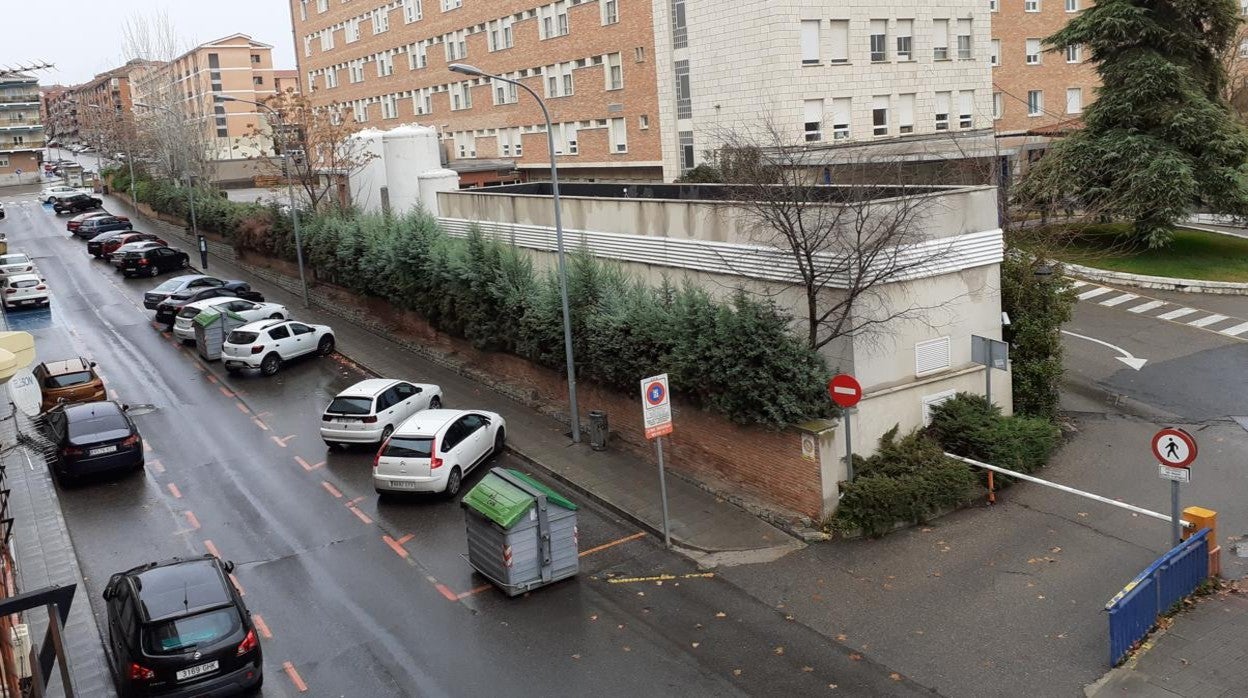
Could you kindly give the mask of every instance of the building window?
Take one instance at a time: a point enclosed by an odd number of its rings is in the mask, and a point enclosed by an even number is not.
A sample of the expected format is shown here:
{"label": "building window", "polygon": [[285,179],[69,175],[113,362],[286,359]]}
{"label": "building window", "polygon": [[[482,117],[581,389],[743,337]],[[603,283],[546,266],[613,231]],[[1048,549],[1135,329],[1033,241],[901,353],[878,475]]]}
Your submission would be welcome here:
{"label": "building window", "polygon": [[413,108],[413,113],[417,115],[422,115],[431,113],[431,93],[429,88],[422,88],[414,91],[412,96]]}
{"label": "building window", "polygon": [[317,0],[317,13],[325,13],[328,9],[328,0]]}
{"label": "building window", "polygon": [[870,22],[870,34],[869,38],[870,52],[870,60],[873,62],[882,62],[887,60],[887,20],[873,19]]}
{"label": "building window", "polygon": [[452,111],[469,109],[472,107],[471,88],[470,83],[465,81],[450,85],[451,103]]}
{"label": "building window", "polygon": [[914,345],[915,359],[915,376],[919,377],[948,369],[951,365],[951,337],[944,336],[935,339],[919,342]]}
{"label": "building window", "polygon": [[1069,114],[1080,114],[1083,110],[1083,97],[1082,88],[1068,88],[1066,92],[1066,112]]}
{"label": "building window", "polygon": [[673,48],[686,48],[688,44],[685,0],[671,0],[672,26]]}
{"label": "building window", "polygon": [[509,17],[502,19],[487,23],[488,31],[487,35],[490,51],[496,51],[514,47],[514,37],[512,27],[513,19]]}
{"label": "building window", "polygon": [[427,51],[426,45],[422,42],[415,44],[413,49],[409,50],[409,66],[413,69],[421,69],[426,68],[428,64]]}
{"label": "building window", "polygon": [[817,65],[821,62],[819,49],[820,41],[820,28],[821,22],[817,20],[802,20],[801,25],[801,38],[800,36],[802,60],[802,65]]}
{"label": "building window", "polygon": [[1026,39],[1025,44],[1025,50],[1026,54],[1025,61],[1027,65],[1039,65],[1041,62],[1041,39]]}
{"label": "building window", "polygon": [[992,115],[994,120],[998,120],[1003,117],[1004,105],[1004,98],[1003,93],[998,92],[993,94],[993,111]]}
{"label": "building window", "polygon": [[459,60],[466,58],[466,33],[463,29],[456,32],[452,32],[446,35],[444,39],[445,45],[445,53],[448,62]]}
{"label": "building window", "polygon": [[606,90],[618,90],[623,88],[622,67],[622,56],[618,53],[614,53],[606,56],[604,63],[606,74]]}
{"label": "building window", "polygon": [[695,167],[694,133],[691,131],[683,131],[678,133],[681,172],[687,172]]}
{"label": "building window", "polygon": [[604,26],[619,22],[618,4],[618,0],[602,0],[601,4],[602,16],[602,23]]}
{"label": "building window", "polygon": [[833,100],[832,117],[832,132],[833,140],[842,140],[849,139],[851,134],[850,126],[851,122],[851,98],[837,98]]}
{"label": "building window", "polygon": [[322,51],[328,51],[334,49],[333,30],[325,30],[320,35]]}
{"label": "building window", "polygon": [[300,5],[300,20],[306,22],[307,20],[307,12],[308,0],[301,0]]}
{"label": "building window", "polygon": [[421,20],[423,16],[422,0],[403,0],[404,22],[408,24]]}
{"label": "building window", "polygon": [[933,60],[947,60],[949,57],[948,45],[949,31],[949,19],[937,19],[933,21]]}
{"label": "building window", "polygon": [[393,58],[391,54],[385,53],[387,54],[379,54],[376,60],[378,77],[384,77],[389,76],[393,74]]}
{"label": "building window", "polygon": [[640,63],[645,61],[645,47],[635,47],[635,62]]}
{"label": "building window", "polygon": [[349,64],[349,83],[361,83],[364,79],[364,64],[363,60],[358,60]]}
{"label": "building window", "polygon": [[1069,13],[1077,12],[1080,8],[1079,7],[1079,0],[1066,0],[1065,5],[1065,11]]}
{"label": "building window", "polygon": [[830,63],[849,63],[849,20],[832,20],[830,23]]}
{"label": "building window", "polygon": [[[1081,45],[1077,44],[1073,44],[1066,47],[1066,63],[1078,63],[1082,62],[1082,54]],[[1243,53],[1241,50],[1241,56]]]}
{"label": "building window", "polygon": [[626,119],[620,118],[614,118],[609,121],[609,140],[611,144],[611,152],[616,153],[627,153],[627,144]]}
{"label": "building window", "polygon": [[995,12],[999,10],[999,5],[998,0],[989,0],[989,7],[990,11]]}
{"label": "building window", "polygon": [[907,94],[900,94],[898,97],[898,108],[897,112],[898,130],[900,134],[909,134],[914,132],[914,118],[916,95],[912,93]]}
{"label": "building window", "polygon": [[995,67],[1000,65],[1001,39],[992,39],[991,44],[990,65]]}
{"label": "building window", "polygon": [[1028,115],[1033,117],[1042,115],[1043,111],[1043,92],[1040,90],[1032,90],[1027,93]]}
{"label": "building window", "polygon": [[1024,0],[1024,8],[1025,12],[1035,13],[1040,11],[1040,0]]}
{"label": "building window", "polygon": [[344,26],[344,43],[352,43],[359,40],[360,36],[359,27],[359,19],[351,19],[346,22]]}
{"label": "building window", "polygon": [[[1248,39],[1241,41],[1239,49],[1239,56],[1242,58],[1248,58]],[[1068,56],[1069,54],[1069,46],[1068,48]]]}
{"label": "building window", "polygon": [[974,91],[963,91],[959,93],[959,128],[968,129],[973,127],[974,99]]}
{"label": "building window", "polygon": [[810,142],[817,142],[822,140],[822,129],[824,101],[821,99],[813,99],[804,101],[804,133],[805,141]]}
{"label": "building window", "polygon": [[972,59],[972,21],[969,19],[959,19],[957,22],[957,44],[958,58],[962,60]]}
{"label": "building window", "polygon": [[513,84],[499,80],[494,81],[494,103],[497,105],[517,103],[518,99],[517,87]]}
{"label": "building window", "polygon": [[548,39],[563,36],[569,34],[568,13],[568,7],[567,0],[560,1],[537,9],[538,16],[540,20],[540,39]]}
{"label": "building window", "polygon": [[366,122],[368,117],[367,104],[362,102],[357,102],[353,104],[354,118],[356,122]]}
{"label": "building window", "polygon": [[645,130],[649,129],[649,115],[643,114],[638,117],[640,130]]}
{"label": "building window", "polygon": [[382,119],[393,119],[398,117],[397,95],[387,95],[382,98]]}
{"label": "building window", "polygon": [[258,54],[251,54],[250,56],[252,64],[257,64],[261,63],[261,56]]}
{"label": "building window", "polygon": [[312,55],[311,40],[312,37],[309,36],[305,36],[303,41],[304,49],[304,56],[309,57]]}
{"label": "building window", "polygon": [[388,31],[389,27],[389,8],[381,8],[373,12],[372,16],[373,34],[376,35]]}
{"label": "building window", "polygon": [[889,104],[889,97],[886,95],[873,97],[872,113],[873,127],[873,135],[878,136],[886,136],[889,132],[888,110]]}
{"label": "building window", "polygon": [[674,66],[676,82],[677,118],[692,118],[690,69],[688,60],[674,61]]}
{"label": "building window", "polygon": [[441,8],[442,12],[445,12],[462,7],[462,0],[441,0]]}
{"label": "building window", "polygon": [[325,73],[325,82],[327,88],[335,88],[338,86],[337,71],[335,68],[328,68]]}
{"label": "building window", "polygon": [[253,77],[253,85],[260,86],[264,84],[263,77],[258,75]]}
{"label": "building window", "polygon": [[949,119],[951,96],[951,92],[935,92],[935,101],[934,128],[938,131],[949,130]]}
{"label": "building window", "polygon": [[913,59],[913,19],[899,19],[896,24],[897,28],[896,33],[896,56],[898,61],[909,61]]}

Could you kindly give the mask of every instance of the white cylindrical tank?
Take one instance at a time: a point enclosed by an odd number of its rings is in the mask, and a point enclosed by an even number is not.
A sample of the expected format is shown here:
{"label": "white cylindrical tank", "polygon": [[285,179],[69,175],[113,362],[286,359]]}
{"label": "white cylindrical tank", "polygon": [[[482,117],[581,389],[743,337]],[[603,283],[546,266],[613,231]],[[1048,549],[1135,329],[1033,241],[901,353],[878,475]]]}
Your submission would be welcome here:
{"label": "white cylindrical tank", "polygon": [[419,179],[420,173],[441,168],[438,152],[437,133],[433,128],[410,124],[399,126],[387,132],[382,136],[387,187],[389,192],[390,210],[397,215],[405,213],[421,202]]}
{"label": "white cylindrical tank", "polygon": [[420,200],[426,210],[434,216],[439,216],[439,210],[437,192],[457,191],[459,187],[459,175],[454,171],[447,169],[437,169],[421,173],[419,177],[419,186]]}
{"label": "white cylindrical tank", "polygon": [[362,165],[349,176],[351,202],[365,212],[379,212],[382,208],[381,189],[386,186],[386,171],[382,140],[384,132],[377,129],[364,129],[350,136],[346,142],[348,151],[345,156],[349,159],[363,161]]}

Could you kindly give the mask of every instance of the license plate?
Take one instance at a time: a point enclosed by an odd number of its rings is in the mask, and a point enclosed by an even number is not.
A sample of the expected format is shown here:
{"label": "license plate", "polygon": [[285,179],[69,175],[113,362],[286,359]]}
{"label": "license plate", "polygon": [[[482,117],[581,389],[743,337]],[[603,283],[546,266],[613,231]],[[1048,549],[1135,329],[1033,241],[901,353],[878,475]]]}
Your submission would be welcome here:
{"label": "license plate", "polygon": [[89,450],[88,455],[92,456],[113,453],[117,451],[118,447],[114,445],[109,446],[91,449]]}
{"label": "license plate", "polygon": [[391,480],[390,483],[391,487],[401,489],[415,489],[415,483],[406,481],[395,481]]}
{"label": "license plate", "polygon": [[175,678],[180,681],[198,676],[215,671],[219,668],[219,661],[213,661],[208,663],[178,671]]}
{"label": "license plate", "polygon": [[31,304],[36,302],[35,300],[31,299],[25,299],[19,301],[19,305],[26,305]]}

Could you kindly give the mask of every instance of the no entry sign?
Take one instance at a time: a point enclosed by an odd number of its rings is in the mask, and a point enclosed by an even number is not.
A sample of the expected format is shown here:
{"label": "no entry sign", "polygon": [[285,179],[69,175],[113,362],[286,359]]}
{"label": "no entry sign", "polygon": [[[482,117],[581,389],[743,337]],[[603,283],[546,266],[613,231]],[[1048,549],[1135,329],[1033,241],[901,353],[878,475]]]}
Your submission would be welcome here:
{"label": "no entry sign", "polygon": [[828,391],[831,398],[837,405],[843,408],[851,408],[858,404],[862,396],[862,389],[859,383],[851,374],[840,374],[829,380]]}

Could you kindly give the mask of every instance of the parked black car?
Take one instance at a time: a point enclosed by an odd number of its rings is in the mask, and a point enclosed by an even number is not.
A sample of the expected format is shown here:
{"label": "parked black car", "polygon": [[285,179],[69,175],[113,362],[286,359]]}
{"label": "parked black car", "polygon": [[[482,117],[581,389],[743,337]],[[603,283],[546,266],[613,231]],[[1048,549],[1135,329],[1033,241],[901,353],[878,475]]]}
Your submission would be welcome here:
{"label": "parked black car", "polygon": [[102,593],[107,605],[109,656],[121,696],[215,696],[236,695],[256,690],[263,684],[262,652],[251,614],[229,576],[235,566],[210,555],[194,558],[153,562],[113,575]]}
{"label": "parked black car", "polygon": [[75,236],[89,240],[104,232],[127,230],[133,230],[133,223],[127,218],[109,215],[84,220],[74,233]]}
{"label": "parked black car", "polygon": [[186,305],[192,302],[221,296],[237,297],[256,302],[264,302],[264,296],[258,292],[252,291],[248,283],[241,281],[229,281],[218,287],[196,288],[190,288],[170,295],[156,306],[155,321],[171,325],[175,320],[178,312]]}
{"label": "parked black car", "polygon": [[90,210],[98,209],[102,208],[103,204],[102,200],[86,194],[78,194],[67,197],[58,199],[53,203],[53,208],[56,214],[67,213],[79,213]]}
{"label": "parked black car", "polygon": [[189,274],[172,277],[144,294],[144,307],[153,311],[161,302],[171,295],[190,289],[198,289],[223,286],[226,282],[215,277],[200,274]]}
{"label": "parked black car", "polygon": [[138,469],[144,467],[144,451],[142,438],[124,406],[112,401],[99,401],[61,406],[48,411],[44,417],[53,442],[57,446],[56,459],[52,465],[53,473],[62,484],[68,484],[87,476],[117,471]]}
{"label": "parked black car", "polygon": [[125,276],[132,276],[145,275],[154,277],[163,272],[188,268],[190,264],[189,255],[175,248],[165,247],[158,247],[150,249],[128,252],[123,256],[120,269]]}

